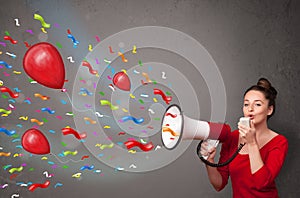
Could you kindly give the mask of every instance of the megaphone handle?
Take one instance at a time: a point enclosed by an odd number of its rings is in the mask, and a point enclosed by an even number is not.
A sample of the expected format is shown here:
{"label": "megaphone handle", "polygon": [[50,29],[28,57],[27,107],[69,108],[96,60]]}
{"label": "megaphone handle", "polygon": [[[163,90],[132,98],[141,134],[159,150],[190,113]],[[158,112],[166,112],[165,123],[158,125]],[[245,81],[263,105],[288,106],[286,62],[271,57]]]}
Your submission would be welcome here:
{"label": "megaphone handle", "polygon": [[212,163],[206,160],[207,158],[206,159],[202,156],[201,155],[200,153],[199,155],[200,148],[201,150],[201,145],[203,142],[203,140],[201,140],[197,147],[197,154],[201,161],[205,163],[205,164],[210,166],[213,167],[220,167],[228,165],[237,155],[242,148],[246,143],[242,144],[242,143],[240,144],[237,150],[228,160],[223,163],[218,164],[214,163]]}
{"label": "megaphone handle", "polygon": [[[213,148],[213,147],[217,147],[219,143],[219,140],[206,139],[208,140],[204,140],[207,142],[208,146],[207,150],[208,149],[209,150]],[[207,156],[202,156],[206,161],[209,156],[209,153]]]}

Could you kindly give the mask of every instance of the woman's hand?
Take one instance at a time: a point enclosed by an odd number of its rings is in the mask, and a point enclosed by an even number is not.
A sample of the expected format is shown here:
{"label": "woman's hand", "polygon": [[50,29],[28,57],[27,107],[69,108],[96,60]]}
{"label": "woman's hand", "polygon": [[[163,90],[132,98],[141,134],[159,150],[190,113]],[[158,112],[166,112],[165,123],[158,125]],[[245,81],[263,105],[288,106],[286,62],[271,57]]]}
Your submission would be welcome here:
{"label": "woman's hand", "polygon": [[203,156],[208,156],[207,161],[214,163],[214,159],[216,152],[216,147],[213,147],[209,149],[209,146],[207,141],[203,141],[201,145],[200,154]]}
{"label": "woman's hand", "polygon": [[240,125],[242,124],[238,123],[238,127],[240,135],[244,143],[250,144],[255,143],[256,143],[256,132],[254,124],[254,122],[252,119],[250,122],[250,127],[244,126],[246,125]]}

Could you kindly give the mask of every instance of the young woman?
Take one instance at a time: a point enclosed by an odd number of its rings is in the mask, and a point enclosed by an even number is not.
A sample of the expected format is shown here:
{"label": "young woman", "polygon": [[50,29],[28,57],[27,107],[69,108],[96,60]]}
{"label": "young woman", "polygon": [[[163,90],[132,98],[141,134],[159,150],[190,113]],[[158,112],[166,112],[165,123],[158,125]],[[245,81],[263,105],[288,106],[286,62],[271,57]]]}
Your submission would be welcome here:
{"label": "young woman", "polygon": [[[206,165],[208,176],[211,183],[217,191],[222,190],[227,184],[230,175],[233,193],[233,197],[256,197],[278,197],[278,192],[275,183],[275,179],[280,171],[287,153],[288,147],[287,138],[268,128],[267,120],[275,113],[275,102],[277,91],[272,87],[270,82],[264,78],[260,78],[257,84],[247,89],[244,95],[243,110],[244,116],[250,118],[250,128],[238,123],[238,130],[233,131],[222,145],[220,156],[219,163],[226,161],[237,149],[241,142],[245,144],[236,157],[229,165],[216,168]],[[200,154],[205,155],[209,154],[208,161],[214,164],[214,159],[216,150],[215,148],[208,150],[205,141],[201,146]]]}

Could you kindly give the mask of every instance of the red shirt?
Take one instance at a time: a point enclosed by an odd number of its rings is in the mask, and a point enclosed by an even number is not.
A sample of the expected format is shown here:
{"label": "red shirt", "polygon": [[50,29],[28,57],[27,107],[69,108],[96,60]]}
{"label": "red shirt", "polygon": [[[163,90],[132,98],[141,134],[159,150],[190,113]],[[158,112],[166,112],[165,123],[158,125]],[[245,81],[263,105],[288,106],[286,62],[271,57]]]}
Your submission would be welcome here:
{"label": "red shirt", "polygon": [[[275,183],[275,179],[280,171],[287,153],[288,147],[288,143],[286,138],[282,135],[277,135],[261,148],[260,147],[260,152],[264,165],[257,171],[253,174],[251,173],[249,155],[247,154],[238,154],[234,160],[228,165],[223,167],[219,167],[218,170],[222,177],[222,188],[224,188],[228,182],[229,175],[231,179],[233,193],[233,197],[237,197],[256,198],[260,197],[267,198],[274,198],[278,197],[278,192]],[[230,136],[222,145],[219,162],[220,163],[224,162],[231,157],[233,153],[237,150],[239,137],[239,133],[237,129],[236,131],[231,132]]]}

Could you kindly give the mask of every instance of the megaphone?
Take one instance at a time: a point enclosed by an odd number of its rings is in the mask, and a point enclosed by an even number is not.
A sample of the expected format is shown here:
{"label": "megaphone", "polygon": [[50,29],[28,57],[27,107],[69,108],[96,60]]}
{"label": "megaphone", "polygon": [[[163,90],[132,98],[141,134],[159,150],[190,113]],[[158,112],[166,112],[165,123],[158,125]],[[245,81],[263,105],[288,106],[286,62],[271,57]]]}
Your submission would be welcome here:
{"label": "megaphone", "polygon": [[197,148],[197,153],[201,160],[208,165],[216,167],[220,166],[224,166],[230,163],[238,153],[245,144],[240,144],[238,150],[234,153],[232,157],[224,163],[220,164],[214,164],[207,161],[206,158],[209,156],[200,156],[199,151],[203,140],[208,140],[209,146],[210,147],[214,146],[215,148],[219,142],[223,143],[227,139],[231,132],[231,127],[227,124],[210,122],[206,121],[196,120],[183,115],[181,108],[176,104],[174,104],[169,106],[166,110],[162,120],[161,134],[162,142],[164,147],[169,150],[173,150],[182,140],[201,140]]}
{"label": "megaphone", "polygon": [[209,122],[205,121],[197,120],[190,118],[182,114],[182,112],[179,106],[175,104],[173,104],[166,109],[164,116],[162,120],[162,129],[161,134],[164,147],[170,150],[174,149],[178,145],[181,140],[206,140],[208,139],[224,142],[229,134],[231,133],[231,129],[229,125],[225,124]]}

